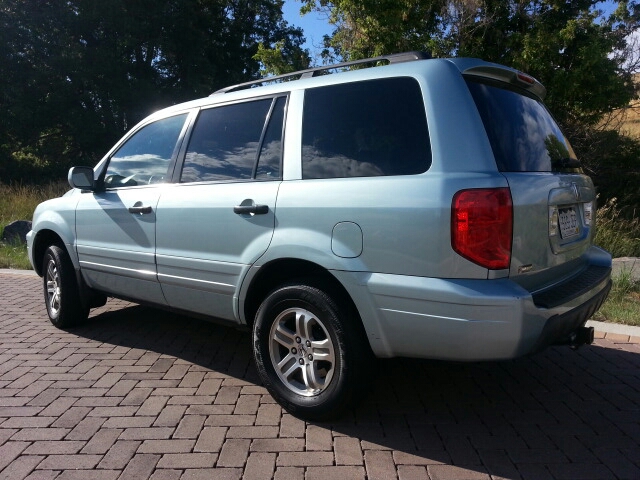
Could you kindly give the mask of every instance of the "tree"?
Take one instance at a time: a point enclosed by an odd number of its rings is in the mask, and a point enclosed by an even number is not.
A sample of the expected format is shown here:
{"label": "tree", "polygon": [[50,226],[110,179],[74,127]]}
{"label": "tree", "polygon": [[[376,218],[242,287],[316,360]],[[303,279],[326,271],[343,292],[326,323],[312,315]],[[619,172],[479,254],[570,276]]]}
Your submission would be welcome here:
{"label": "tree", "polygon": [[446,0],[304,0],[301,10],[303,14],[316,10],[324,12],[331,23],[336,27],[331,37],[326,37],[324,56],[330,58],[334,57],[345,61],[373,57],[385,54],[413,50],[431,51],[435,49],[434,34],[438,31],[442,21],[441,15],[447,4]]}
{"label": "tree", "polygon": [[106,2],[91,0],[0,0],[0,171],[0,180],[14,179],[26,160],[57,171],[71,163],[93,163],[128,129],[148,114],[159,108],[190,99],[207,95],[223,86],[257,78],[261,64],[254,58],[260,44],[269,47],[284,43],[291,53],[301,49],[302,31],[287,24],[282,17],[282,1],[254,0],[113,0]]}
{"label": "tree", "polygon": [[276,75],[280,75],[305,69],[309,67],[311,60],[307,49],[303,50],[299,48],[293,48],[283,40],[276,43],[273,49],[266,47],[262,44],[259,44],[257,53],[253,56],[254,60],[259,61],[262,66],[260,71],[262,76],[265,77]]}

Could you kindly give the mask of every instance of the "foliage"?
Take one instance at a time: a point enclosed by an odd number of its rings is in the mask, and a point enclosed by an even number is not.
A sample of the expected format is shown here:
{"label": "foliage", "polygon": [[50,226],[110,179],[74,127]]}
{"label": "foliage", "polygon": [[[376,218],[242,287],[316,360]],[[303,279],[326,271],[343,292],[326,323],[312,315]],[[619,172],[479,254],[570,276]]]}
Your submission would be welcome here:
{"label": "foliage", "polygon": [[582,164],[588,174],[592,177],[600,196],[599,203],[603,205],[615,198],[615,206],[621,210],[618,216],[621,220],[628,219],[640,213],[640,143],[637,139],[626,136],[614,130],[590,130],[582,140],[585,152],[581,157]]}
{"label": "foliage", "polygon": [[259,61],[261,65],[260,74],[264,77],[289,73],[301,70],[308,68],[311,62],[309,55],[308,50],[294,49],[289,48],[284,41],[280,41],[275,44],[274,48],[267,48],[261,42],[258,46],[258,50],[253,59]]}
{"label": "foliage", "polygon": [[[254,58],[260,44],[270,47],[281,42],[289,56],[300,49],[303,39],[301,30],[290,26],[282,19],[282,0],[150,0],[97,2],[90,0],[0,0],[0,62],[3,73],[0,77],[0,180],[23,178],[24,171],[48,169],[60,173],[70,164],[92,164],[128,129],[154,110],[189,99],[204,96],[225,85],[257,78],[260,66]],[[43,165],[30,165],[23,160],[38,159]]]}
{"label": "foliage", "polygon": [[607,204],[598,209],[596,221],[596,235],[594,243],[609,251],[615,257],[640,257],[640,218],[637,211],[631,211],[626,219],[621,209],[617,206],[615,197],[607,202]]}
{"label": "foliage", "polygon": [[377,56],[390,53],[413,50],[434,51],[437,47],[438,32],[441,28],[441,14],[446,8],[447,0],[410,0],[406,1],[386,0],[303,0],[302,13],[308,13],[314,9],[325,12],[330,23],[336,26],[332,36],[325,38],[324,57],[336,57],[346,60],[352,60]]}

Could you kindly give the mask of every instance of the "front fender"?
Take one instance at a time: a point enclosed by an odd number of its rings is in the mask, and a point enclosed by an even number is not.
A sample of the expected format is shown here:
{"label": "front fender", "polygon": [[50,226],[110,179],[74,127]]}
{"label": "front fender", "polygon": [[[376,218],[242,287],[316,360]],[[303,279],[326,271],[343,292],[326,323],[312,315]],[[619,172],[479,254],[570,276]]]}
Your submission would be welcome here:
{"label": "front fender", "polygon": [[80,269],[75,248],[76,235],[75,230],[75,210],[78,199],[71,196],[49,200],[39,205],[34,213],[31,231],[28,236],[28,248],[29,260],[40,275],[40,262],[39,253],[43,253],[48,245],[55,242],[56,238],[63,243],[76,270]]}

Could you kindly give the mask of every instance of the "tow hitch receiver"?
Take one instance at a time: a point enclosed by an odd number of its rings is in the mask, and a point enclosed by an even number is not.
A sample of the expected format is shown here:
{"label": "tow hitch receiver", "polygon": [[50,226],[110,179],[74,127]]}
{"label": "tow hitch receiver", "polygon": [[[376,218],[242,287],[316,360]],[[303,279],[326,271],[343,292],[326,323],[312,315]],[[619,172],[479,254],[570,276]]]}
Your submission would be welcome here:
{"label": "tow hitch receiver", "polygon": [[594,339],[594,327],[583,327],[585,326],[579,328],[575,331],[570,334],[568,343],[570,347],[574,350],[585,344],[589,345],[593,343]]}

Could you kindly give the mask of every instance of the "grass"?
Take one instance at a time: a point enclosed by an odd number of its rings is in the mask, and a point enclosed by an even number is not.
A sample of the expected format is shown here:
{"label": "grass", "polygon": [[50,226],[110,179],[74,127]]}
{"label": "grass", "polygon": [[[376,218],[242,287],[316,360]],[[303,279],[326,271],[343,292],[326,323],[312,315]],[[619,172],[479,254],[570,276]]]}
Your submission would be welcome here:
{"label": "grass", "polygon": [[640,279],[635,278],[631,275],[631,271],[627,269],[620,272],[613,280],[613,286],[608,299],[598,312],[594,315],[593,320],[619,323],[635,326],[640,326]]}
{"label": "grass", "polygon": [[626,209],[618,207],[617,200],[614,198],[609,201],[597,211],[595,244],[600,246],[610,252],[614,258],[625,257],[640,257],[640,218],[634,210],[630,212]]}
{"label": "grass", "polygon": [[27,255],[26,246],[20,243],[4,243],[0,242],[0,268],[18,269],[27,270],[32,268]]}
{"label": "grass", "polygon": [[[616,200],[612,199],[597,211],[597,228],[596,243],[609,251],[616,257],[631,256],[640,258],[640,221],[635,212],[625,212],[617,205]],[[63,183],[51,183],[43,186],[7,185],[0,184],[0,229],[15,220],[31,220],[35,207],[42,201],[62,195],[69,187]],[[608,300],[594,318],[595,320],[634,325],[640,325],[640,280],[632,278],[631,272],[623,271],[619,276],[615,277],[612,291]],[[14,243],[8,244],[0,243],[0,268],[31,269],[27,255],[26,246]]]}
{"label": "grass", "polygon": [[31,220],[36,206],[40,203],[48,199],[58,197],[70,189],[69,185],[65,183],[51,183],[39,186],[15,184],[5,185],[0,183],[0,227],[4,228],[4,226],[16,220]]}
{"label": "grass", "polygon": [[[50,183],[38,186],[15,184],[10,185],[0,184],[0,234],[6,225],[16,220],[31,220],[36,206],[43,201],[60,196],[70,187],[64,183]],[[0,242],[0,268],[29,269],[31,268],[27,255],[26,246],[19,243],[8,243]]]}
{"label": "grass", "polygon": [[620,130],[626,135],[640,139],[640,101],[635,101],[630,104],[630,108],[626,109],[624,120]]}

